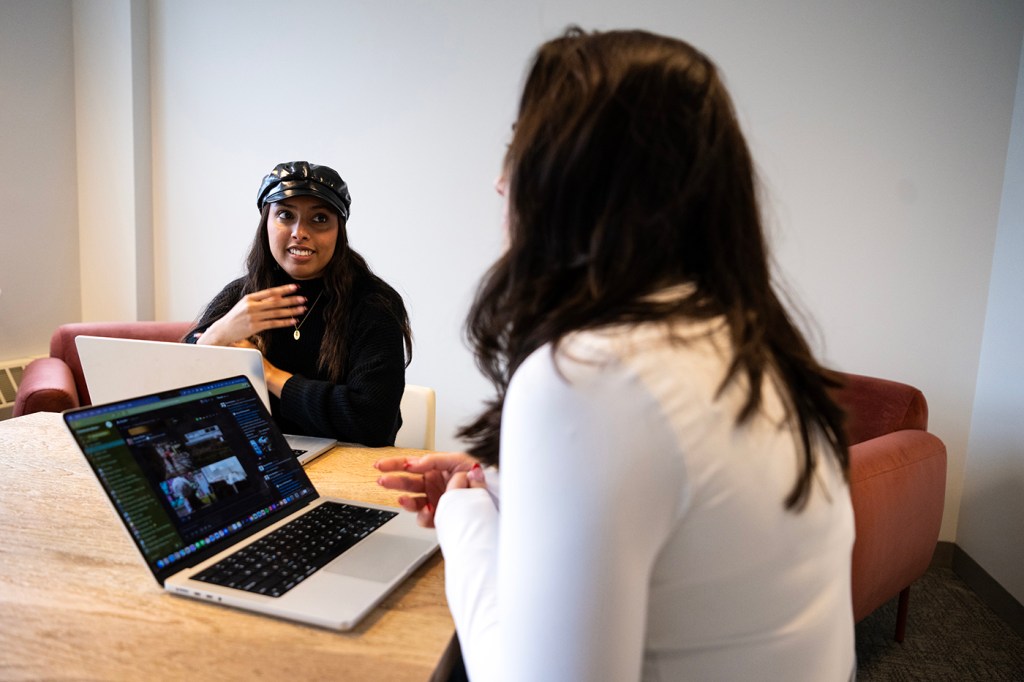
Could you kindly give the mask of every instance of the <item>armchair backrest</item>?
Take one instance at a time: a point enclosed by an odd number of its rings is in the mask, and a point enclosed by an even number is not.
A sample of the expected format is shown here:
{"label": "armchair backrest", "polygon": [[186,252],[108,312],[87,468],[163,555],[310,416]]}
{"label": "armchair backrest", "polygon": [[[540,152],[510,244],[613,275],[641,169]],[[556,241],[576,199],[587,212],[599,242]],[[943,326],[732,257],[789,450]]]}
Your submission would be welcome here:
{"label": "armchair backrest", "polygon": [[893,432],[910,429],[927,430],[928,420],[928,407],[923,393],[915,387],[895,381],[855,374],[840,374],[845,385],[831,391],[832,398],[847,412],[846,431],[850,446]]}
{"label": "armchair backrest", "polygon": [[81,405],[91,404],[75,340],[77,336],[84,335],[175,342],[180,341],[192,326],[192,322],[176,322],[133,321],[129,322],[92,322],[70,323],[59,326],[54,332],[50,341],[50,357],[59,358],[67,364],[74,379]]}
{"label": "armchair backrest", "polygon": [[396,436],[395,447],[433,450],[435,445],[436,394],[433,388],[409,384],[406,384],[400,406],[403,423]]}

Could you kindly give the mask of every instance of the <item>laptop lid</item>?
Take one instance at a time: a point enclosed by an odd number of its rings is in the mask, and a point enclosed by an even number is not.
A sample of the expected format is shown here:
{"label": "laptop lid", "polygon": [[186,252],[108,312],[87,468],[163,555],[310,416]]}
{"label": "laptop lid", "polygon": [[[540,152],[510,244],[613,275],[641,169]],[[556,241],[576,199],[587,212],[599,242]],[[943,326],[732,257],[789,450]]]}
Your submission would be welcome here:
{"label": "laptop lid", "polygon": [[270,416],[247,376],[238,376],[65,412],[63,418],[153,574],[161,584],[173,573],[203,560],[315,500],[319,495]]}
{"label": "laptop lid", "polygon": [[[247,376],[266,408],[270,410],[269,393],[265,382],[262,355],[257,349],[213,346],[112,337],[79,335],[75,341],[92,404],[100,404],[238,375]],[[338,442],[332,438],[285,434],[300,463],[305,464],[331,449]]]}
{"label": "laptop lid", "polygon": [[112,337],[79,335],[75,341],[92,404],[109,403],[127,398],[238,375],[246,375],[269,411],[270,403],[263,369],[262,354],[257,349],[226,347]]}

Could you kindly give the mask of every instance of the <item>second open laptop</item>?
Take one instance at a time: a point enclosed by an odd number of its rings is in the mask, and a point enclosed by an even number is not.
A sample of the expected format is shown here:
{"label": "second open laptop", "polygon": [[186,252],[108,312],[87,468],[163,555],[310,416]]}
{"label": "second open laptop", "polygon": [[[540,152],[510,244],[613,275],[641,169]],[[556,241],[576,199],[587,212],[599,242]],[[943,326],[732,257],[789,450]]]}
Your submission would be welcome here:
{"label": "second open laptop", "polygon": [[414,514],[378,505],[321,497],[294,456],[247,377],[240,376],[63,412],[63,419],[157,582],[174,594],[340,630],[350,628],[437,549],[436,532],[419,527]]}
{"label": "second open laptop", "polygon": [[[75,340],[91,401],[95,404],[111,402],[136,396],[237,375],[247,375],[266,408],[270,409],[269,393],[266,386],[261,353],[254,349],[249,349],[121,338],[80,335]],[[301,464],[305,464],[337,445],[336,439],[290,434],[284,434]]]}

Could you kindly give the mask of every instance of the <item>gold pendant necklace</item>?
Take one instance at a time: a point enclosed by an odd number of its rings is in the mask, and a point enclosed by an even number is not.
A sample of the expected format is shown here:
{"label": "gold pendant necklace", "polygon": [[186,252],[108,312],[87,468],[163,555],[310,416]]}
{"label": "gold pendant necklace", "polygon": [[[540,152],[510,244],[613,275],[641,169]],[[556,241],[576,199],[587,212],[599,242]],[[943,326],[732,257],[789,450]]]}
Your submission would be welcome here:
{"label": "gold pendant necklace", "polygon": [[319,301],[324,291],[321,291],[317,298],[307,311],[302,320],[295,325],[295,329],[293,333],[293,339],[297,341],[301,338],[300,328],[308,318],[309,315],[312,311],[315,306]]}

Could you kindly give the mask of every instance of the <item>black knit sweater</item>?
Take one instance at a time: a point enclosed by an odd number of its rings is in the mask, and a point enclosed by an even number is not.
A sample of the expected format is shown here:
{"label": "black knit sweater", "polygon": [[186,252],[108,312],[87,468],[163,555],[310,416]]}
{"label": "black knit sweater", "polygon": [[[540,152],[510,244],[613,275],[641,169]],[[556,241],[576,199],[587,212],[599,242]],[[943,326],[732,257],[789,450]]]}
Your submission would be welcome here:
{"label": "black knit sweater", "polygon": [[[306,297],[308,312],[300,321],[300,339],[293,339],[293,327],[271,331],[266,356],[271,364],[294,375],[284,385],[280,399],[271,394],[271,412],[281,430],[286,433],[336,438],[340,441],[375,446],[393,445],[402,422],[399,407],[405,384],[404,338],[401,325],[391,312],[380,304],[372,287],[378,286],[368,280],[355,282],[343,376],[337,384],[318,368],[319,352],[325,329],[329,295],[320,279],[297,281],[282,275],[278,285],[294,282],[300,286],[298,293]],[[185,339],[194,343],[196,332],[202,332],[228,312],[241,296],[242,278],[228,284],[213,300],[204,313],[200,322]],[[388,286],[388,297],[399,297]]]}

